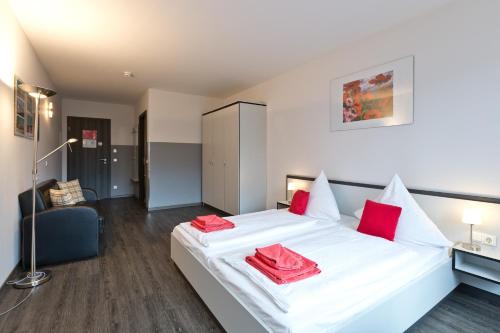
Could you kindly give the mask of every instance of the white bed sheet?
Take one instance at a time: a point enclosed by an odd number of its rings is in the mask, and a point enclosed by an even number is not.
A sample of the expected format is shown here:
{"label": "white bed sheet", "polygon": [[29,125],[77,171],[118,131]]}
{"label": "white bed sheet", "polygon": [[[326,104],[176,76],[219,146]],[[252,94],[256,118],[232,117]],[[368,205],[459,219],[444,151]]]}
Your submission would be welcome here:
{"label": "white bed sheet", "polygon": [[[336,222],[328,220],[320,220],[294,214],[290,213],[285,209],[278,210],[273,209],[260,212],[247,214],[227,218],[236,223],[241,225],[241,220],[245,224],[255,223],[260,225],[255,228],[245,230],[241,233],[236,233],[218,232],[217,245],[213,246],[205,246],[194,236],[198,233],[189,232],[184,224],[175,227],[172,234],[179,241],[194,254],[196,258],[206,265],[212,258],[244,248],[251,249],[258,246],[290,237],[332,227],[334,225],[343,224],[350,225],[356,221],[355,217],[345,216],[341,216],[341,220]],[[279,225],[279,227],[271,228],[273,232],[266,232],[266,228],[273,225]]]}
{"label": "white bed sheet", "polygon": [[219,279],[223,285],[236,295],[247,308],[273,332],[317,332],[334,331],[342,327],[355,318],[370,310],[375,306],[414,281],[450,260],[447,249],[409,244],[400,244],[416,254],[411,263],[399,271],[396,280],[392,279],[388,289],[378,290],[379,285],[373,284],[374,291],[366,288],[361,292],[352,294],[349,299],[336,302],[332,304],[325,303],[327,297],[332,298],[336,295],[326,295],[320,300],[317,306],[306,306],[287,313],[280,309],[264,290],[258,286],[249,278],[226,263],[222,258],[245,253],[251,254],[255,247],[269,244],[270,241],[280,242],[293,248],[293,244],[299,244],[311,237],[319,237],[346,228],[350,228],[358,222],[355,218],[343,215],[340,224],[320,223],[315,228],[301,234],[294,233],[286,234],[251,244],[239,244],[225,249],[205,247],[180,228],[175,230],[173,234],[195,257]]}
{"label": "white bed sheet", "polygon": [[235,224],[235,228],[217,231],[218,232],[205,233],[191,226],[191,222],[185,222],[176,227],[183,230],[205,247],[221,247],[228,248],[236,244],[243,242],[250,242],[260,239],[264,237],[271,238],[282,235],[286,232],[293,232],[300,231],[312,228],[314,224],[319,223],[318,219],[291,213],[286,210],[269,209],[270,210],[227,217],[225,218]]}
{"label": "white bed sheet", "polygon": [[[450,260],[447,249],[424,246],[404,244],[417,254],[410,265],[406,265],[396,273],[394,268],[387,272],[395,275],[385,283],[367,283],[367,287],[361,288],[358,292],[346,283],[342,286],[346,289],[332,288],[326,293],[314,292],[314,287],[310,288],[311,294],[318,298],[316,305],[311,303],[307,306],[299,307],[290,312],[286,313],[273,301],[265,291],[246,276],[226,263],[221,257],[209,262],[210,269],[218,279],[240,299],[258,318],[264,322],[271,331],[276,332],[332,332],[339,329],[355,318],[360,316],[422,276]],[[302,241],[302,236],[291,241],[286,240],[282,242],[286,245]],[[356,277],[354,270],[353,279],[359,281],[360,276]]]}

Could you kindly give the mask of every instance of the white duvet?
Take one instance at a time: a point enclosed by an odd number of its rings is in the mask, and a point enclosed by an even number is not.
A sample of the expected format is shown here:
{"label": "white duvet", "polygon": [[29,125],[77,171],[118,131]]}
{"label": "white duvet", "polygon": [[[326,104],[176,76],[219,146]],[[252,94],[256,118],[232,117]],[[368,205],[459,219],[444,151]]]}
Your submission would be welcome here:
{"label": "white duvet", "polygon": [[384,295],[400,287],[402,283],[407,283],[407,279],[400,279],[406,270],[412,266],[412,262],[417,261],[419,253],[403,245],[380,238],[362,234],[348,228],[338,226],[282,241],[282,244],[312,260],[316,261],[322,272],[318,275],[301,281],[283,285],[277,285],[257,270],[244,261],[245,256],[253,254],[245,250],[222,258],[213,264],[220,265],[226,263],[247,277],[260,289],[285,313],[303,312],[308,308],[314,307],[318,309],[327,306],[331,312],[335,313],[334,308],[350,309],[349,313],[355,313],[357,309],[365,308],[369,300],[378,299],[377,295]]}
{"label": "white duvet", "polygon": [[[178,227],[187,233],[199,242],[203,247],[230,247],[236,245],[241,245],[267,239],[272,239],[278,236],[294,233],[309,229],[312,230],[319,222],[318,220],[310,217],[293,214],[285,210],[280,210],[272,209],[260,212],[247,214],[225,218],[235,224],[235,228],[208,233],[204,233],[191,226],[189,222],[181,223]],[[322,221],[322,223],[335,223]]]}

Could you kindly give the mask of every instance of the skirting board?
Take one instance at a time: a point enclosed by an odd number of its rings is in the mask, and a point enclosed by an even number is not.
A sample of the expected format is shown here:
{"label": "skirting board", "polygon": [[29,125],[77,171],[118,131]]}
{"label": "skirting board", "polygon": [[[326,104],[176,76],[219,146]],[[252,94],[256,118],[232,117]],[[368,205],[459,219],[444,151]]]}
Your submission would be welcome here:
{"label": "skirting board", "polygon": [[[348,333],[360,332],[383,333],[398,333],[403,332],[441,301],[445,297],[460,283],[451,268],[451,259],[408,285],[402,290],[392,295],[358,317],[354,317],[341,328],[339,332]],[[185,248],[175,237],[171,234],[171,257],[180,270],[227,332],[240,332],[245,333],[269,331],[264,323],[257,318],[238,298],[232,291],[225,288],[221,281]]]}
{"label": "skirting board", "polygon": [[153,207],[148,207],[148,212],[161,210],[177,208],[189,207],[198,206],[199,206],[203,203],[199,202],[195,202],[197,203],[193,203],[174,205],[165,206]]}

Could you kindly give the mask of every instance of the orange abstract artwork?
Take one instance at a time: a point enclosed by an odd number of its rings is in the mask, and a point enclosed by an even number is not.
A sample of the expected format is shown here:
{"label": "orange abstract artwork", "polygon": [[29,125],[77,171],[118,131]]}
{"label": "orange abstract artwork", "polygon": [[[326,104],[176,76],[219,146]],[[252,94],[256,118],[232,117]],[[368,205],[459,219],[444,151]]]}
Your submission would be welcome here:
{"label": "orange abstract artwork", "polygon": [[366,78],[350,82],[343,84],[343,123],[390,117],[393,116],[393,71],[382,73]]}

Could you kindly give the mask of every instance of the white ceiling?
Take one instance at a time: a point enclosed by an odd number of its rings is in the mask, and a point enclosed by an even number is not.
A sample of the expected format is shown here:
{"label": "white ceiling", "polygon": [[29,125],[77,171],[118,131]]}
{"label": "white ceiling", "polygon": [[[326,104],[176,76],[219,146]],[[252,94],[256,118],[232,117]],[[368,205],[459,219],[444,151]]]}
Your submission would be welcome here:
{"label": "white ceiling", "polygon": [[[450,0],[61,0],[10,0],[20,23],[60,92],[65,96],[86,99],[132,103],[149,87],[194,94],[223,97],[263,81],[345,44],[406,20],[442,5]],[[121,74],[126,70],[134,72],[135,79],[125,79]]]}

